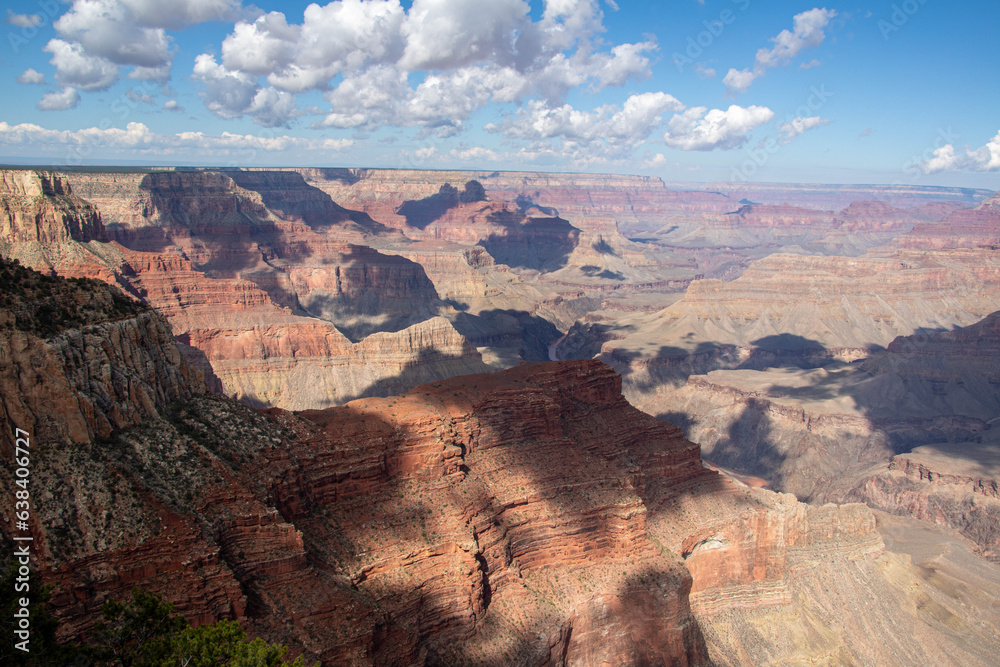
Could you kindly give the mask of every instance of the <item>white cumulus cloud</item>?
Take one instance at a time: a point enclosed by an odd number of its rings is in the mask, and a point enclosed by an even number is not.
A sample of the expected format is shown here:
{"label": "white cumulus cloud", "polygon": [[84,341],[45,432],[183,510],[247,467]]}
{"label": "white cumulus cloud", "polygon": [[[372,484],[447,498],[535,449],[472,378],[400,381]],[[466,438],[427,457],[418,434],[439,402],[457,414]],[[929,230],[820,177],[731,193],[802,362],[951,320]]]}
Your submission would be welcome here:
{"label": "white cumulus cloud", "polygon": [[947,144],[935,150],[931,159],[922,162],[919,166],[924,173],[931,174],[946,171],[957,171],[961,170],[974,171],[1000,171],[1000,131],[983,146],[977,149],[966,149],[963,153],[959,153],[952,144]]}
{"label": "white cumulus cloud", "polygon": [[284,91],[279,91],[271,87],[263,87],[259,85],[257,77],[238,70],[230,70],[216,62],[212,55],[202,54],[196,57],[193,75],[194,79],[203,83],[206,89],[201,93],[206,107],[213,113],[222,118],[231,119],[246,115],[251,116],[257,124],[267,127],[282,126],[299,113],[295,104],[294,96]]}
{"label": "white cumulus cloud", "polygon": [[657,154],[648,156],[642,163],[644,168],[656,168],[664,166],[667,162],[666,157],[661,153],[655,153]]}
{"label": "white cumulus cloud", "polygon": [[67,42],[60,39],[51,39],[43,50],[52,54],[51,62],[56,68],[56,81],[63,85],[85,90],[105,90],[119,80],[119,70],[118,66],[102,57],[89,54],[80,44]]}
{"label": "white cumulus cloud", "polygon": [[407,43],[399,65],[406,70],[421,70],[460,67],[483,61],[504,65],[513,63],[515,42],[511,38],[517,29],[525,25],[530,6],[521,0],[493,0],[484,3],[480,0],[415,0],[402,26],[402,33]]}
{"label": "white cumulus cloud", "polygon": [[163,0],[117,0],[128,9],[138,24],[146,26],[170,29],[182,29],[199,23],[211,21],[229,21],[239,17],[241,6],[240,0],[171,0],[167,3]]}
{"label": "white cumulus cloud", "polygon": [[43,74],[37,71],[32,68],[28,68],[20,75],[16,79],[17,83],[24,84],[45,84],[45,78]]}
{"label": "white cumulus cloud", "polygon": [[606,159],[621,159],[628,156],[660,128],[664,113],[680,111],[685,106],[671,95],[661,92],[652,92],[629,96],[621,107],[606,105],[589,112],[576,109],[568,104],[552,107],[539,100],[531,101],[501,125],[491,125],[486,129],[502,133],[508,138],[525,140],[532,143],[531,150],[535,152],[553,152],[578,159],[587,153]]}
{"label": "white cumulus cloud", "polygon": [[144,153],[164,155],[174,153],[179,148],[185,148],[213,155],[218,151],[222,152],[249,149],[267,151],[340,151],[352,146],[354,141],[347,139],[308,139],[284,135],[274,136],[262,136],[224,132],[220,135],[210,135],[200,132],[183,132],[175,134],[161,134],[152,132],[145,124],[138,122],[129,122],[125,129],[117,128],[102,129],[94,127],[72,131],[66,130],[52,130],[30,123],[14,125],[0,121],[0,144],[40,147],[92,146],[114,150],[139,149]]}
{"label": "white cumulus cloud", "polygon": [[77,90],[71,87],[65,87],[61,91],[46,93],[36,105],[39,110],[65,110],[75,108],[78,104],[80,100],[80,96]]}
{"label": "white cumulus cloud", "polygon": [[71,9],[53,24],[62,38],[78,44],[87,55],[102,58],[119,65],[135,65],[145,67],[159,67],[171,61],[170,44],[164,29],[160,27],[149,27],[137,22],[129,7],[118,0],[77,0]]}
{"label": "white cumulus cloud", "polygon": [[684,150],[708,151],[718,149],[734,149],[743,145],[748,139],[748,135],[753,129],[770,121],[775,114],[769,108],[757,106],[743,107],[732,105],[726,110],[716,109],[709,110],[705,107],[695,107],[673,117],[668,124],[668,130],[664,136],[664,141],[668,146]]}
{"label": "white cumulus cloud", "polygon": [[21,28],[32,28],[40,26],[43,21],[42,16],[35,14],[18,14],[8,7],[6,23]]}
{"label": "white cumulus cloud", "polygon": [[293,59],[295,44],[302,30],[299,26],[289,26],[282,12],[270,12],[251,23],[241,22],[236,24],[233,32],[222,42],[222,63],[226,68],[256,75],[267,75],[274,71],[280,71],[287,67]]}
{"label": "white cumulus cloud", "polygon": [[[235,20],[242,12],[239,0],[73,0],[68,11],[52,24],[59,36],[50,41],[45,50],[53,53],[52,63],[56,68],[56,80],[61,84],[83,90],[103,90],[118,80],[121,66],[130,66],[129,79],[164,82],[169,79],[175,48],[172,37],[165,31],[183,29],[204,21]],[[8,22],[25,27],[40,24],[41,18],[36,16],[16,15],[9,12]]]}
{"label": "white cumulus cloud", "polygon": [[526,0],[415,0],[407,10],[396,0],[335,0],[324,5],[312,4],[304,10],[302,24],[292,23],[283,12],[270,12],[251,22],[239,21],[221,44],[221,60],[206,52],[196,59],[194,78],[204,83],[203,101],[212,112],[227,118],[248,114],[245,98],[264,84],[294,95],[314,90],[322,91],[332,106],[320,126],[376,128],[385,125],[434,129],[435,134],[457,131],[474,112],[491,103],[517,103],[536,95],[551,105],[560,104],[571,89],[587,84],[593,91],[649,76],[651,54],[658,46],[651,40],[630,44],[606,44],[600,38],[603,16],[595,0],[547,0],[541,19],[533,21]]}
{"label": "white cumulus cloud", "polygon": [[473,146],[473,147],[453,149],[450,153],[451,156],[460,160],[468,162],[478,162],[495,161],[499,159],[498,155],[495,151],[479,146]]}
{"label": "white cumulus cloud", "polygon": [[779,140],[781,143],[786,144],[805,131],[828,124],[830,121],[819,116],[811,117],[797,117],[778,126]]}

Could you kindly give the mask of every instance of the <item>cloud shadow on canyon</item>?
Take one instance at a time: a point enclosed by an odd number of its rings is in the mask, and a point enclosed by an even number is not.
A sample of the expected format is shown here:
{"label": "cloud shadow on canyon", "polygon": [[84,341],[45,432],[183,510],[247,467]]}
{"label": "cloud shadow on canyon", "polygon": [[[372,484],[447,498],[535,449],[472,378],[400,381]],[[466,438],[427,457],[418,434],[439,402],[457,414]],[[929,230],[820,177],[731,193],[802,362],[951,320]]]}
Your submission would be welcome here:
{"label": "cloud shadow on canyon", "polygon": [[[377,397],[388,397],[407,392],[420,385],[441,381],[451,376],[446,372],[442,373],[435,370],[439,367],[447,368],[449,363],[468,365],[469,362],[459,355],[447,355],[435,349],[421,349],[414,360],[406,361],[398,374],[377,380],[355,395],[342,399],[341,404],[362,398]],[[492,369],[480,361],[478,372],[489,373]]]}
{"label": "cloud shadow on canyon", "polygon": [[[359,413],[385,449],[379,456],[393,476],[379,487],[326,506],[317,493],[306,489],[294,495],[302,503],[296,525],[310,534],[337,534],[343,557],[336,557],[327,546],[307,540],[310,559],[324,573],[350,568],[352,587],[374,609],[406,609],[416,617],[405,621],[388,612],[380,622],[383,638],[413,639],[428,649],[426,665],[452,665],[464,660],[483,665],[532,664],[548,656],[549,646],[538,637],[567,629],[556,652],[569,646],[577,613],[595,614],[579,620],[593,628],[609,621],[601,611],[609,593],[615,600],[610,620],[629,630],[615,639],[615,650],[645,656],[649,636],[673,630],[660,628],[656,611],[656,582],[676,587],[675,561],[656,557],[645,535],[635,536],[607,506],[631,507],[620,482],[626,470],[644,475],[641,455],[607,446],[617,426],[593,413],[587,401],[571,401],[573,415],[552,409],[555,398],[529,382],[496,385],[493,373],[432,382],[425,392],[386,398],[378,412]],[[442,485],[442,479],[421,474],[416,468],[433,463],[432,457],[414,457],[413,443],[427,439],[424,421],[404,426],[389,418],[399,409],[426,409],[444,415],[469,413],[476,415],[471,441],[460,440],[463,477]],[[411,543],[426,540],[427,558],[415,577],[385,576],[385,568],[354,565],[375,544]],[[561,569],[553,580],[546,549],[584,560],[604,572],[593,581],[613,583],[610,589],[597,589],[597,606],[580,608],[565,592],[566,580],[584,575]],[[454,512],[467,512],[470,498],[483,497],[494,519],[473,522],[473,553],[448,546],[457,540],[464,545],[470,538],[445,520]],[[641,562],[622,573],[622,564],[604,552],[632,538],[644,544]],[[298,414],[325,427],[360,405]],[[451,596],[454,590],[468,591],[481,606],[475,618]],[[523,523],[518,512],[527,504],[552,517],[550,521]],[[470,634],[473,627],[479,628],[478,644],[455,640]],[[503,549],[493,542],[503,535]],[[589,575],[575,587],[590,584]],[[692,487],[674,493],[696,493]],[[700,632],[695,625],[682,632]]]}
{"label": "cloud shadow on canyon", "polygon": [[[690,375],[704,375],[714,370],[762,370],[780,368],[813,369],[836,363],[834,356],[819,341],[788,333],[763,337],[753,341],[748,355],[741,355],[737,346],[701,341],[692,350],[669,346],[661,346],[656,356],[647,365],[645,377],[630,378],[639,355],[635,352],[611,358],[617,363],[624,363],[629,373],[623,375],[634,389],[643,393],[652,392],[665,383],[678,386],[686,382]],[[782,490],[786,462],[791,463],[787,450],[778,443],[779,434],[770,415],[769,394],[761,397],[749,397],[740,404],[734,402],[725,434],[715,433],[714,429],[702,434],[699,440],[710,439],[711,453],[705,455],[712,463],[763,478],[775,489]],[[690,439],[699,423],[697,418],[683,410],[669,410],[657,414],[656,418],[678,426]],[[813,394],[818,398],[827,396],[828,390],[812,391],[808,388],[794,388],[798,395],[804,397]]]}
{"label": "cloud shadow on canyon", "polygon": [[[850,487],[838,489],[834,484],[920,447],[942,443],[968,443],[973,457],[976,442],[983,442],[990,427],[988,419],[1000,402],[996,384],[974,378],[976,361],[965,371],[953,369],[948,358],[938,358],[934,342],[941,333],[961,329],[927,328],[893,343],[889,349],[871,345],[867,357],[851,362],[842,361],[817,341],[788,334],[757,339],[748,357],[736,364],[717,363],[722,359],[712,359],[694,374],[704,375],[715,369],[764,371],[777,370],[768,385],[768,376],[745,376],[746,386],[738,384],[728,420],[722,400],[697,407],[699,417],[683,409],[665,410],[656,417],[676,425],[707,447],[706,457],[714,463],[768,479],[777,491],[792,491],[805,500],[844,502]],[[649,381],[632,385],[654,391],[658,382]],[[724,392],[729,380],[720,378]],[[949,379],[947,373],[963,375]],[[776,426],[775,419],[786,421]]]}
{"label": "cloud shadow on canyon", "polygon": [[[379,234],[386,232],[389,228],[373,220],[367,213],[346,209],[335,202],[329,194],[307,182],[301,173],[290,171],[260,171],[250,172],[238,169],[221,171],[240,187],[258,193],[264,205],[283,219],[292,221],[300,220],[314,230],[320,232],[332,226],[343,226],[349,221],[357,225],[365,232]],[[281,187],[272,187],[276,179]]]}
{"label": "cloud shadow on canyon", "polygon": [[460,191],[449,183],[445,183],[440,187],[438,192],[418,200],[406,200],[396,209],[396,214],[404,217],[408,226],[416,229],[423,230],[429,225],[445,216],[449,210],[456,207],[461,203],[470,203],[486,200],[485,191],[479,181],[471,180],[465,184],[464,189]]}
{"label": "cloud shadow on canyon", "polygon": [[531,217],[519,224],[498,213],[489,215],[490,220],[504,225],[508,229],[504,234],[493,233],[480,243],[498,263],[505,264],[511,267],[538,271],[542,273],[551,272],[566,267],[570,256],[579,243],[580,231],[566,220],[561,218],[539,218]]}
{"label": "cloud shadow on canyon", "polygon": [[[715,464],[765,479],[773,488],[780,489],[782,482],[782,467],[788,457],[776,444],[775,439],[777,435],[765,403],[752,400],[739,411],[739,415],[728,427],[725,435],[717,440],[708,459]],[[658,413],[657,418],[677,426],[687,433],[693,424],[691,416],[683,412]]]}
{"label": "cloud shadow on canyon", "polygon": [[559,338],[561,334],[554,324],[539,315],[533,315],[527,311],[510,309],[492,309],[473,314],[460,312],[453,319],[453,327],[475,347],[510,348],[516,345],[518,356],[524,361],[549,361],[548,348],[551,341]]}

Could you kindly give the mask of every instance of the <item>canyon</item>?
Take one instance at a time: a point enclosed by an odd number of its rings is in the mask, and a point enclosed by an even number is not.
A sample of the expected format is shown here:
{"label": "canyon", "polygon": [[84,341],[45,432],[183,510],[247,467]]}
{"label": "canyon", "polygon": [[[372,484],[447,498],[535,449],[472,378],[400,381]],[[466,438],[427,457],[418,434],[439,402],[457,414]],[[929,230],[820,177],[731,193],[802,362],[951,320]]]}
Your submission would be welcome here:
{"label": "canyon", "polygon": [[86,636],[107,597],[122,597],[135,583],[163,594],[196,623],[237,618],[250,632],[325,664],[990,664],[997,648],[1000,591],[999,396],[1000,210],[995,193],[956,188],[750,184],[665,184],[655,178],[607,175],[354,169],[142,169],[138,170],[0,170],[0,254],[9,295],[0,303],[2,408],[9,424],[28,424],[39,444],[39,500],[33,525],[65,638]]}
{"label": "canyon", "polygon": [[[731,664],[826,659],[885,664],[989,664],[1000,621],[984,600],[955,590],[953,578],[929,577],[905,550],[888,551],[873,512],[862,504],[811,506],[764,489],[752,489],[703,466],[697,448],[676,429],[631,407],[621,394],[621,376],[597,360],[521,364],[514,369],[437,381],[390,398],[366,398],[321,411],[256,410],[208,392],[202,374],[188,365],[170,338],[168,320],[146,307],[124,311],[111,288],[93,280],[65,281],[4,264],[25,283],[56,294],[32,292],[4,307],[4,332],[19,355],[4,373],[4,410],[38,442],[31,465],[36,499],[31,524],[44,580],[55,584],[54,606],[65,636],[84,635],[97,619],[101,601],[138,585],[161,594],[195,622],[237,618],[256,636],[283,643],[321,664]],[[42,331],[26,316],[48,304],[59,309],[88,297],[96,304],[87,320]],[[14,369],[26,357],[46,359],[50,380],[6,388],[24,374]],[[951,577],[967,547],[954,543],[931,559]],[[973,571],[993,592],[996,572]],[[871,632],[898,640],[872,643]]]}

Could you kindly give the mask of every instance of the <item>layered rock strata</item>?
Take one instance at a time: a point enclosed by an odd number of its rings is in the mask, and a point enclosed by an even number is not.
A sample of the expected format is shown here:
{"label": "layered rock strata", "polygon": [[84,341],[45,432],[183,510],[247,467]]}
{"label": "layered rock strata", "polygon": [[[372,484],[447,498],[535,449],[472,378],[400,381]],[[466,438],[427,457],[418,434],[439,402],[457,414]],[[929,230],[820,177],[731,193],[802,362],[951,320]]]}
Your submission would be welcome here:
{"label": "layered rock strata", "polygon": [[162,316],[129,300],[116,289],[95,280],[67,281],[47,277],[0,259],[0,281],[6,293],[0,299],[0,355],[2,362],[2,411],[7,423],[23,429],[30,425],[39,438],[83,444],[155,417],[169,402],[205,392],[204,379],[184,361]]}
{"label": "layered rock strata", "polygon": [[636,176],[588,174],[556,174],[533,172],[436,171],[358,169],[332,170],[298,169],[307,180],[346,206],[369,213],[376,220],[401,229],[406,217],[397,214],[397,208],[406,201],[422,199],[436,194],[443,182],[458,186],[472,179],[480,182],[491,199],[519,203],[525,207],[536,206],[574,222],[594,216],[612,216],[624,224],[632,220],[663,220],[679,213],[735,210],[734,200],[718,193],[692,191],[688,188],[667,189],[660,179]]}
{"label": "layered rock strata", "polygon": [[970,209],[963,209],[952,212],[941,220],[918,225],[909,233],[899,238],[896,243],[901,247],[923,249],[934,249],[964,247],[981,247],[996,248],[1000,243],[1000,195],[995,194]]}
{"label": "layered rock strata", "polygon": [[49,243],[73,240],[84,242],[92,240],[105,240],[103,227],[96,209],[74,194],[64,178],[50,172],[0,170],[0,242],[34,242]]}
{"label": "layered rock strata", "polygon": [[[862,506],[807,508],[790,497],[747,488],[701,466],[698,450],[679,431],[632,409],[621,395],[620,376],[598,361],[527,364],[499,373],[442,380],[396,397],[358,400],[344,407],[293,414],[275,409],[260,413],[223,398],[198,395],[198,383],[182,372],[175,355],[162,360],[180,371],[150,380],[181,392],[140,424],[114,431],[102,440],[74,444],[68,433],[45,432],[44,421],[75,413],[68,400],[49,404],[39,391],[28,395],[24,427],[38,438],[32,465],[37,500],[32,528],[43,580],[56,584],[53,598],[65,635],[87,634],[106,596],[121,597],[135,584],[162,594],[195,623],[235,617],[254,635],[281,642],[324,664],[676,664],[680,665],[786,663],[835,657],[852,662],[985,664],[997,637],[991,616],[960,645],[943,630],[947,622],[909,614],[914,578],[903,565],[892,578],[884,572],[887,556],[870,512]],[[156,340],[142,340],[124,365],[160,351]],[[88,362],[75,358],[56,371],[70,379]],[[69,392],[66,384],[47,384],[58,395]],[[40,405],[53,405],[55,413],[42,418]]]}
{"label": "layered rock strata", "polygon": [[873,466],[867,471],[856,476],[854,487],[828,495],[849,498],[895,514],[908,516],[956,530],[976,544],[975,551],[991,561],[1000,563],[1000,439],[993,430],[969,442],[942,443],[917,447],[909,452],[892,457],[888,464]]}
{"label": "layered rock strata", "polygon": [[[668,190],[656,179],[622,176],[565,175],[511,172],[439,172],[400,170],[301,170],[307,180],[346,205],[369,213],[373,218],[417,238],[430,237],[484,246],[497,261],[534,278],[566,298],[581,290],[680,291],[698,272],[689,260],[662,248],[633,243],[620,234],[619,226],[630,220],[662,220],[677,211],[693,211],[700,205],[719,211],[730,205],[725,197],[704,193],[681,193]],[[473,181],[481,184],[488,201],[462,202],[454,186]],[[447,187],[456,193],[446,206],[441,193]]]}
{"label": "layered rock strata", "polygon": [[141,174],[73,174],[74,179],[106,209],[114,237],[141,250],[128,249],[116,241],[101,243],[106,230],[92,205],[70,194],[56,176],[59,192],[41,184],[34,172],[6,171],[4,176],[10,184],[29,182],[42,228],[55,230],[61,223],[55,205],[91,221],[88,234],[26,239],[21,231],[26,219],[12,213],[6,218],[10,233],[0,241],[4,254],[37,268],[69,277],[94,277],[116,285],[166,316],[185,356],[203,372],[214,389],[254,405],[274,405],[297,409],[338,404],[363,395],[388,395],[442,377],[486,369],[478,353],[438,311],[444,307],[422,268],[412,261],[343,240],[369,233],[350,219],[350,214],[292,172],[232,173],[247,189],[225,174],[205,172],[157,172]]}
{"label": "layered rock strata", "polygon": [[629,317],[577,329],[582,339],[559,344],[589,351],[599,343],[587,341],[592,332],[601,335],[600,356],[626,375],[626,393],[635,404],[654,413],[668,410],[668,393],[684,382],[689,374],[702,374],[718,368],[761,368],[785,365],[817,367],[835,360],[851,361],[863,358],[901,336],[920,331],[971,325],[1000,307],[1000,256],[989,250],[958,249],[938,252],[910,251],[868,255],[851,259],[778,254],[755,262],[740,279],[727,283],[715,280],[695,281],[681,300],[655,314]]}
{"label": "layered rock strata", "polygon": [[955,330],[897,338],[886,350],[854,364],[830,364],[817,369],[722,370],[690,377],[685,387],[673,394],[673,412],[661,416],[681,424],[710,460],[769,479],[773,486],[816,501],[861,501],[890,512],[907,514],[963,532],[987,556],[995,559],[998,534],[996,416],[1000,410],[999,315],[995,313],[977,324]]}

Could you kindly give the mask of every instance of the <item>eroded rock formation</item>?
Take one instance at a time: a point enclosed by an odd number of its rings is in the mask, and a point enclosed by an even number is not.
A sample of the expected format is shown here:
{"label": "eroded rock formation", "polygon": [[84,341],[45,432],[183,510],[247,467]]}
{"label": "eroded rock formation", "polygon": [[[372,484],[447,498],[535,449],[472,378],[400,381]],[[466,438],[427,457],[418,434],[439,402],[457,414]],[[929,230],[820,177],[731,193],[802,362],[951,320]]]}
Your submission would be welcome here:
{"label": "eroded rock formation", "polygon": [[[56,585],[54,600],[65,635],[85,634],[96,618],[101,600],[139,585],[163,594],[196,623],[226,617],[239,619],[253,635],[285,643],[325,664],[663,664],[696,665],[823,660],[832,654],[850,662],[985,664],[996,640],[994,618],[987,614],[961,644],[945,632],[949,614],[963,624],[971,621],[945,607],[941,619],[912,615],[914,572],[885,551],[870,511],[859,505],[810,508],[766,490],[750,490],[702,466],[697,448],[673,428],[630,407],[622,396],[620,376],[598,360],[523,365],[507,371],[442,380],[391,398],[367,398],[338,408],[294,414],[275,409],[260,413],[222,397],[205,396],[168,343],[148,335],[120,363],[169,401],[150,399],[140,424],[125,419],[105,439],[74,442],[71,434],[46,429],[46,422],[77,414],[72,400],[49,401],[39,391],[23,396],[28,409],[16,417],[37,441],[32,467],[37,498],[33,526],[43,579]],[[94,351],[64,358],[50,392],[65,396]],[[49,348],[62,336],[85,336],[113,323],[97,318],[34,344]],[[136,329],[151,313],[125,316],[117,326]],[[154,316],[149,325],[166,336],[164,323]],[[177,371],[148,373],[151,362]],[[113,400],[126,407],[137,391]],[[871,634],[892,638],[873,644]]]}
{"label": "eroded rock formation", "polygon": [[100,243],[104,228],[96,210],[84,200],[36,184],[34,172],[3,171],[10,184],[27,179],[37,187],[33,200],[46,230],[60,226],[56,205],[93,221],[94,234],[25,239],[19,230],[26,220],[12,212],[6,219],[12,231],[4,241],[4,253],[30,266],[71,277],[93,277],[115,284],[165,315],[186,356],[203,372],[214,389],[255,405],[274,405],[294,409],[338,404],[362,395],[389,395],[428,380],[486,369],[477,351],[437,311],[444,307],[421,266],[403,257],[385,254],[353,241],[382,229],[369,220],[365,228],[295,172],[233,172],[244,188],[223,172],[156,172],[141,174],[74,173],[73,180],[105,209],[114,242]]}
{"label": "eroded rock formation", "polygon": [[664,417],[682,424],[690,437],[701,444],[706,457],[721,464],[765,477],[776,487],[815,501],[861,501],[893,513],[907,514],[961,531],[988,557],[996,558],[998,532],[996,416],[1000,410],[998,313],[975,324],[954,330],[896,338],[886,349],[854,364],[831,363],[816,369],[788,368],[721,370],[690,377],[685,387],[672,395],[673,411]]}
{"label": "eroded rock formation", "polygon": [[50,172],[19,170],[0,170],[0,242],[9,243],[34,242],[49,243],[73,240],[84,242],[92,240],[105,240],[105,231],[95,208],[75,195],[63,177]]}

